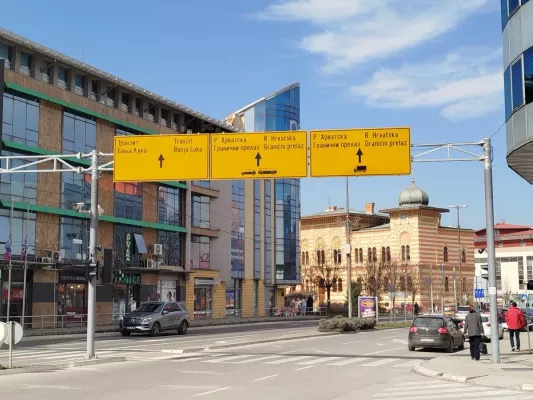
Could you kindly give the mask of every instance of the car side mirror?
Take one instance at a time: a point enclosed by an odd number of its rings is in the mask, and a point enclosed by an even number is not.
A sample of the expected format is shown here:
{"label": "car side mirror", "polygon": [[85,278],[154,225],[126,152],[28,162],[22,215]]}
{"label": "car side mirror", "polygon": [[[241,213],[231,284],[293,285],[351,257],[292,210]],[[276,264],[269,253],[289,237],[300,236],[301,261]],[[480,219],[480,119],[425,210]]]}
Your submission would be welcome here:
{"label": "car side mirror", "polygon": [[168,310],[163,310],[162,313],[162,315],[166,315],[170,313],[169,312]]}

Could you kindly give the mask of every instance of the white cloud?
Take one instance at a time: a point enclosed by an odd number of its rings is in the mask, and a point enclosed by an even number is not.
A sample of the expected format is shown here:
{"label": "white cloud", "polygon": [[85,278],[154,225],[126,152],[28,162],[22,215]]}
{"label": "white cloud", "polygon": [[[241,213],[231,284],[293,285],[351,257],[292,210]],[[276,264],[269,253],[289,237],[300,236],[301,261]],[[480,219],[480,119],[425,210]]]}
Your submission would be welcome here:
{"label": "white cloud", "polygon": [[265,18],[308,22],[319,26],[323,31],[305,36],[301,40],[301,46],[311,53],[322,56],[325,60],[324,71],[330,73],[339,72],[357,64],[377,59],[385,59],[393,55],[431,40],[453,29],[464,20],[487,4],[489,0],[352,0],[284,0],[279,3],[270,5],[261,15]]}
{"label": "white cloud", "polygon": [[350,87],[351,94],[365,98],[367,104],[379,108],[440,108],[442,117],[457,120],[478,117],[489,113],[499,108],[501,104],[503,85],[502,73],[500,67],[491,67],[501,56],[501,51],[488,51],[484,49],[466,49],[461,51],[449,54],[442,59],[429,61],[412,65],[406,65],[398,69],[387,69],[383,68],[375,72],[368,82]]}

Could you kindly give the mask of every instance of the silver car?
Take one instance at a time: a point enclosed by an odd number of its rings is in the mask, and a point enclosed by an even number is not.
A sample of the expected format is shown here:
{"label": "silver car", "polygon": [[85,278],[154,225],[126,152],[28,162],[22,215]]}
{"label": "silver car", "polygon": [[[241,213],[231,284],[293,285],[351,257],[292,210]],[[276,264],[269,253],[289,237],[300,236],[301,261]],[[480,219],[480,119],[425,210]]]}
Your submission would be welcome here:
{"label": "silver car", "polygon": [[122,336],[128,336],[132,333],[148,333],[153,337],[158,336],[160,332],[167,330],[177,330],[179,334],[186,334],[189,326],[189,316],[184,304],[176,302],[146,302],[135,311],[124,315],[120,323],[120,329]]}

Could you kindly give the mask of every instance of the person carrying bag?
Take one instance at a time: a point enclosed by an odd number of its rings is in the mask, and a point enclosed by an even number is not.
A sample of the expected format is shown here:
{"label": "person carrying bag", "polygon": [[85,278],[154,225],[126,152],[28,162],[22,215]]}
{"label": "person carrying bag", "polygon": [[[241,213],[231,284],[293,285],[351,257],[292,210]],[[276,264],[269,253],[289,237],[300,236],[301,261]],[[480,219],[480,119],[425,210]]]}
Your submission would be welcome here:
{"label": "person carrying bag", "polygon": [[480,314],[476,312],[472,305],[470,308],[470,313],[466,317],[464,323],[464,334],[469,336],[470,349],[471,359],[478,361],[480,360],[480,353],[486,354],[486,345],[484,349],[481,345],[484,345],[482,339],[484,335],[484,330]]}

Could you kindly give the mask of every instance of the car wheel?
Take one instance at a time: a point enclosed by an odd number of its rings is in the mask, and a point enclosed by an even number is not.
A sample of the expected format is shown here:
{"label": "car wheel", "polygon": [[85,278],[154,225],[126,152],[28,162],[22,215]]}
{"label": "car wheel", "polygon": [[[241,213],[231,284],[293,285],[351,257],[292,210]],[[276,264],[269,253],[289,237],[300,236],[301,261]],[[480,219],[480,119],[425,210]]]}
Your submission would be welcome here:
{"label": "car wheel", "polygon": [[415,347],[414,346],[408,345],[408,350],[411,351],[415,351]]}
{"label": "car wheel", "polygon": [[450,342],[446,350],[448,354],[449,353],[453,353],[454,349],[454,342],[452,337],[450,340]]}
{"label": "car wheel", "polygon": [[131,335],[131,332],[127,331],[121,331],[121,335],[126,337]]}
{"label": "car wheel", "polygon": [[178,333],[182,335],[188,334],[187,333],[188,329],[188,325],[187,321],[183,321],[178,329]]}
{"label": "car wheel", "polygon": [[156,321],[153,325],[151,330],[149,334],[150,334],[151,337],[157,337],[159,334],[161,330],[160,324],[157,322]]}
{"label": "car wheel", "polygon": [[465,341],[464,336],[461,340],[461,345],[457,348],[460,350],[464,350],[465,348]]}

